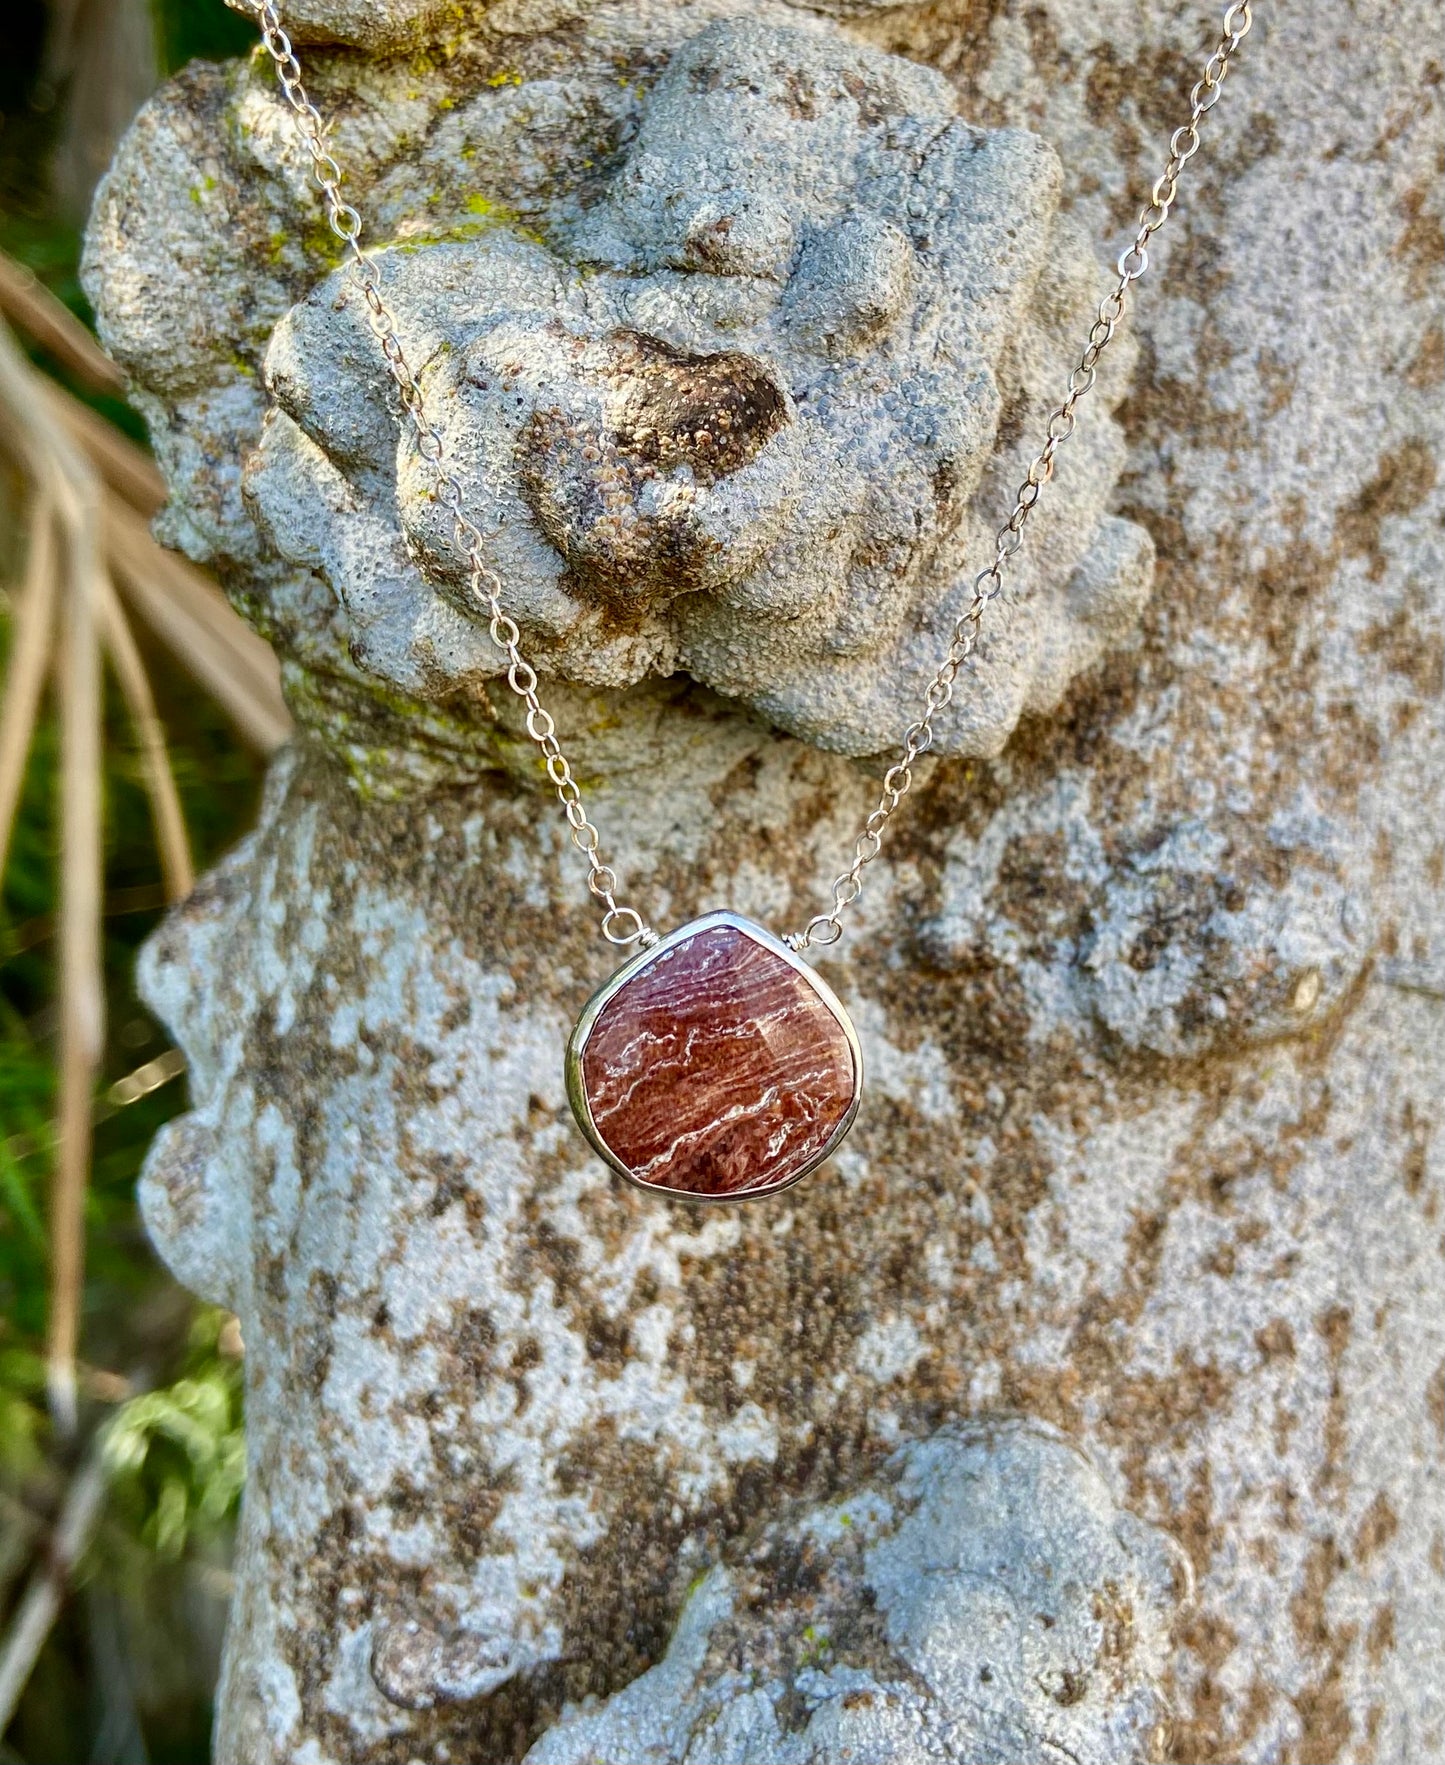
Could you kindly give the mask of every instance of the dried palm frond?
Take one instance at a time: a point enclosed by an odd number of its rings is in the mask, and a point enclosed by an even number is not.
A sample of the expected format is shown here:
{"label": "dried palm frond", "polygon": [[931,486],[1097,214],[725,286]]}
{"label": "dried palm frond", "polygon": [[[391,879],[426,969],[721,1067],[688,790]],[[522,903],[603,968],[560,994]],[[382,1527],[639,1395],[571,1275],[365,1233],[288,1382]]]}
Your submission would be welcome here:
{"label": "dried palm frond", "polygon": [[53,413],[90,462],[105,484],[145,518],[154,515],[167,499],[166,485],[152,458],[95,411],[75,398],[57,383],[43,378],[37,383]]}
{"label": "dried palm frond", "polygon": [[99,612],[103,640],[125,698],[138,740],[146,788],[152,806],[159,854],[168,900],[184,899],[194,887],[194,868],[181,805],[170,766],[165,737],[139,650],[108,574],[102,581]]}
{"label": "dried palm frond", "polygon": [[51,651],[57,583],[55,513],[44,492],[37,494],[31,508],[24,588],[13,615],[11,657],[0,707],[0,872],[3,876],[14,818],[23,782],[25,765]]}
{"label": "dried palm frond", "polygon": [[[27,472],[58,533],[58,583],[50,595],[59,612],[51,632],[59,701],[61,773],[61,861],[59,883],[59,1029],[57,1147],[50,1220],[51,1283],[46,1362],[51,1415],[61,1435],[73,1434],[76,1417],[75,1363],[83,1260],[83,1205],[89,1162],[91,1106],[103,1035],[104,987],[100,951],[101,881],[101,696],[98,612],[104,563],[100,548],[100,485],[92,468],[35,394],[32,371],[8,332],[0,327],[0,416],[10,448]],[[33,728],[33,707],[29,726],[15,730],[15,748],[23,759]]]}
{"label": "dried palm frond", "polygon": [[[181,807],[148,678],[115,585],[181,664],[223,707],[248,743],[268,754],[291,732],[275,658],[202,573],[152,540],[146,522],[165,499],[165,484],[145,452],[30,364],[0,323],[0,444],[23,470],[30,488],[28,547],[0,716],[0,865],[3,869],[47,671],[54,673],[60,732],[59,1025],[56,1161],[50,1214],[51,1278],[46,1383],[52,1416],[62,1438],[76,1425],[76,1363],[83,1266],[85,1193],[104,1011],[101,941],[102,657],[109,658],[135,727],[167,898],[188,894],[195,877]],[[28,273],[0,255],[0,309],[90,388],[121,391],[121,376],[81,324]]]}
{"label": "dried palm frond", "polygon": [[176,554],[161,549],[150,536],[145,519],[113,493],[105,499],[105,538],[111,566],[132,607],[192,677],[215,699],[250,746],[267,755],[287,740],[294,726],[280,691],[279,667],[274,653],[235,613],[216,584]]}
{"label": "dried palm frond", "polygon": [[[198,569],[155,543],[146,524],[167,496],[164,483],[149,455],[53,380],[32,367],[0,321],[0,448],[19,466],[28,486],[23,582],[12,604],[10,653],[0,698],[0,870],[3,874],[47,676],[53,676],[60,738],[59,1013],[55,1155],[49,1223],[51,1259],[45,1381],[56,1436],[68,1444],[76,1434],[79,1330],[84,1272],[84,1218],[94,1121],[179,1075],[185,1063],[173,1048],[113,1087],[98,1108],[95,1092],[103,1045],[102,895],[103,659],[110,661],[136,733],[167,900],[189,894],[195,877],[182,808],[145,666],[117,589],[181,665],[221,705],[248,744],[269,755],[291,732],[275,657]],[[63,1601],[68,1579],[103,1509],[107,1472],[97,1439],[82,1463],[0,1650],[0,1731],[6,1726]],[[34,277],[0,253],[0,312],[93,392],[124,394],[124,380],[87,331]]]}
{"label": "dried palm frond", "polygon": [[85,326],[27,268],[0,252],[0,314],[71,371],[91,391],[125,397],[125,379],[116,364],[101,350]]}

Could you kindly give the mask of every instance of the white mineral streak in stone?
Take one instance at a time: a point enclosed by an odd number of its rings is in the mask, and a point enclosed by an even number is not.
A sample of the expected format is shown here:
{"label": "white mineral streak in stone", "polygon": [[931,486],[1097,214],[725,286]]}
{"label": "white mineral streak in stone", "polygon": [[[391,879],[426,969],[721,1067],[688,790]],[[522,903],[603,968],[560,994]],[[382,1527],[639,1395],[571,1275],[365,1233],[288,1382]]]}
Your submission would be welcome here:
{"label": "white mineral streak in stone", "polygon": [[1192,1583],[1188,1558],[1176,1543],[1116,1508],[1101,1477],[1059,1433],[1036,1424],[1001,1422],[947,1430],[898,1452],[876,1480],[827,1505],[790,1515],[767,1528],[736,1570],[716,1567],[689,1597],[664,1661],[598,1707],[571,1708],[526,1757],[526,1765],[673,1765],[812,1765],[821,1760],[858,1764],[1123,1765],[1158,1758],[1167,1710],[1157,1688],[1169,1654],[1171,1624]]}
{"label": "white mineral streak in stone", "polygon": [[[772,1636],[808,1589],[751,1577],[744,1541],[781,1513],[868,1484],[885,1453],[976,1410],[1027,1411],[1061,1425],[1099,1467],[1066,1477],[1087,1514],[1116,1502],[1185,1546],[1199,1590],[1166,1658],[1157,1596],[1126,1696],[1083,1700],[1133,1746],[1169,1699],[1168,1757],[1185,1762],[1445,1761],[1445,1258],[1441,1258],[1445,844],[1442,233],[1436,8],[1409,0],[1389,13],[1264,5],[1140,294],[1138,375],[1100,389],[977,674],[964,676],[948,742],[977,756],[1074,680],[1060,713],[1025,720],[1003,760],[944,761],[921,779],[830,980],[856,1014],[875,1081],[836,1170],[745,1216],[678,1213],[618,1189],[570,1130],[559,1049],[603,967],[564,832],[518,779],[528,759],[406,459],[390,446],[314,206],[265,70],[191,70],[140,119],[97,206],[86,273],[107,339],[133,375],[173,491],[165,534],[215,565],[279,650],[308,739],[277,765],[259,829],[156,938],[142,980],[191,1059],[193,1111],[157,1142],[142,1193],[152,1234],[182,1279],[239,1311],[247,1347],[251,1466],[216,1748],[223,1765],[517,1761],[570,1703],[552,1747],[637,1709],[747,1737],[864,1722],[828,1658],[736,1685],[713,1639]],[[870,800],[864,772],[740,710],[848,750],[873,744],[968,572],[951,549],[1005,513],[1027,440],[1081,340],[1087,238],[1122,247],[1211,25],[1194,4],[871,9],[514,0],[477,13],[307,0],[307,30],[360,50],[307,58],[435,386],[468,481],[492,486],[517,606],[563,679],[548,682],[627,885],[660,926],[725,903],[784,930],[815,910]],[[645,437],[636,398],[736,417],[746,434],[688,423]],[[923,494],[919,464],[948,446],[958,464],[956,529]],[[1029,1560],[1066,1565],[1083,1531],[1044,1504]],[[916,1757],[948,1757],[942,1706],[912,1685]],[[821,570],[777,552],[795,530],[865,591],[832,600]],[[907,1634],[945,1676],[977,1661],[922,1620]],[[682,659],[733,697],[642,678]],[[810,524],[846,482],[858,534]],[[285,412],[262,438],[266,362]],[[350,340],[322,371],[322,333]]]}

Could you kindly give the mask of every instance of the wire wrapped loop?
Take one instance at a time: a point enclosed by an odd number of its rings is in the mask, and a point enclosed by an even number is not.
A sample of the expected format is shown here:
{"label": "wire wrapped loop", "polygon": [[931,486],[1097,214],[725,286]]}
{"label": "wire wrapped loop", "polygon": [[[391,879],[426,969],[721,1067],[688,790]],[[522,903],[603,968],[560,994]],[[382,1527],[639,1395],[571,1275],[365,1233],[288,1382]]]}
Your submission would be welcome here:
{"label": "wire wrapped loop", "polygon": [[604,914],[601,927],[603,936],[610,944],[626,947],[647,937],[649,929],[636,910],[630,907],[613,906]]}

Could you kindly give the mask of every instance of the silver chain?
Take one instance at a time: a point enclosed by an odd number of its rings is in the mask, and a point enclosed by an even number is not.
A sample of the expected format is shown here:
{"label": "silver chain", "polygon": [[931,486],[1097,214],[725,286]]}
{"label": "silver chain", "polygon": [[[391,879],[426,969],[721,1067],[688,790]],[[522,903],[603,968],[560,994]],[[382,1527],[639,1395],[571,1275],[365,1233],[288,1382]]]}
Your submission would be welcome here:
{"label": "silver chain", "polygon": [[617,875],[601,857],[599,832],[587,815],[580,790],[556,734],[555,723],[537,695],[538,676],[520,651],[520,629],[501,604],[502,580],[482,559],[483,534],[465,512],[463,486],[443,461],[443,439],[426,414],[423,396],[410,368],[391,313],[382,295],[380,269],[359,244],[363,218],[341,195],[342,169],[325,144],[326,124],[305,90],[300,64],[273,0],[254,5],[264,46],[274,62],[285,98],[297,119],[325,203],[331,230],[344,244],[353,278],[365,301],[370,328],[377,339],[421,456],[431,469],[436,499],[452,517],[454,539],[467,560],[469,589],[474,606],[487,618],[491,639],[507,656],[506,683],[526,706],[526,732],[541,754],[548,777],[563,807],[572,841],[588,861],[588,890],[603,906],[602,935],[616,945],[654,944],[658,937],[635,908],[617,903]]}
{"label": "silver chain", "polygon": [[[491,639],[508,657],[507,683],[526,707],[526,727],[564,810],[573,842],[588,861],[588,890],[604,907],[602,934],[615,945],[654,944],[658,936],[635,908],[616,902],[617,875],[600,855],[600,834],[589,818],[551,717],[537,697],[538,676],[521,652],[519,627],[501,606],[502,581],[481,557],[484,536],[465,512],[463,485],[443,461],[443,438],[431,422],[381,290],[380,269],[360,245],[362,217],[341,195],[342,169],[325,144],[326,124],[305,91],[300,64],[273,0],[252,0],[264,47],[274,62],[285,99],[298,120],[332,230],[341,241],[420,454],[433,471],[435,497],[452,517],[454,538],[467,560],[472,603],[487,618]],[[853,864],[832,883],[833,908],[783,940],[795,950],[834,944],[842,936],[842,914],[862,893],[862,872],[881,852],[883,830],[914,782],[913,764],[933,746],[933,721],[952,701],[957,676],[973,658],[985,609],[1002,592],[1004,567],[1021,546],[1024,524],[1052,475],[1058,447],[1075,433],[1077,405],[1095,384],[1097,365],[1122,321],[1130,289],[1149,269],[1149,242],[1172,210],[1182,169],[1200,148],[1199,123],[1218,101],[1232,59],[1252,24],[1252,0],[1234,0],[1225,13],[1220,37],[1190,95],[1190,117],[1171,137],[1168,161],[1141,213],[1134,241],[1118,259],[1116,283],[1100,303],[1084,351],[1069,377],[1066,396],[1048,417],[1045,441],[1025,472],[1012,512],[996,534],[994,559],[975,577],[970,602],[956,622],[947,652],[925,691],[922,714],[904,733],[901,756],[886,772],[878,801],[855,842]]]}
{"label": "silver chain", "polygon": [[1149,269],[1148,243],[1165,222],[1174,203],[1181,170],[1200,148],[1200,120],[1217,102],[1232,58],[1252,23],[1251,0],[1236,0],[1225,13],[1221,34],[1201,78],[1190,91],[1190,118],[1171,137],[1168,161],[1141,213],[1134,241],[1118,258],[1116,283],[1100,303],[1082,355],[1070,375],[1065,398],[1048,416],[1045,442],[1028,467],[1009,517],[996,533],[994,559],[974,579],[971,600],[955,624],[949,648],[924,693],[922,716],[905,731],[900,758],[884,776],[879,798],[855,842],[852,865],[832,883],[832,910],[811,919],[803,931],[787,934],[784,941],[796,951],[837,942],[842,934],[841,916],[862,894],[862,872],[881,852],[883,830],[914,782],[913,765],[933,745],[933,719],[952,701],[955,679],[974,654],[985,609],[1002,592],[1004,567],[1021,546],[1024,523],[1053,474],[1055,453],[1075,431],[1077,406],[1095,383],[1097,364],[1120,326],[1130,288]]}

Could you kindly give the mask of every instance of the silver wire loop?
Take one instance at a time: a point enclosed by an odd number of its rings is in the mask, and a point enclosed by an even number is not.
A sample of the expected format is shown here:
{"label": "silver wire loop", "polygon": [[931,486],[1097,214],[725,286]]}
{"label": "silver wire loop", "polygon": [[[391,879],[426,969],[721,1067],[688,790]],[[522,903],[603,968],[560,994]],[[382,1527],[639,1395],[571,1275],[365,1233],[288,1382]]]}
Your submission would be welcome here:
{"label": "silver wire loop", "polygon": [[[602,936],[615,945],[628,946],[647,937],[649,929],[634,908],[612,906],[604,915],[602,921]],[[654,934],[653,942],[657,941]]]}

